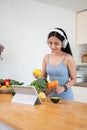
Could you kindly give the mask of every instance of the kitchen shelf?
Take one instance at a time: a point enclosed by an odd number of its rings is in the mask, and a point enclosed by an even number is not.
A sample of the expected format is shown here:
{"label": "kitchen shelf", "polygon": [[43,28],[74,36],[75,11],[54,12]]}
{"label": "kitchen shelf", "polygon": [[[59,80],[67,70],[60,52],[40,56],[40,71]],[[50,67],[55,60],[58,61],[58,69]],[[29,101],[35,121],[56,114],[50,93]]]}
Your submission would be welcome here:
{"label": "kitchen shelf", "polygon": [[75,66],[77,67],[87,67],[87,63],[80,63]]}

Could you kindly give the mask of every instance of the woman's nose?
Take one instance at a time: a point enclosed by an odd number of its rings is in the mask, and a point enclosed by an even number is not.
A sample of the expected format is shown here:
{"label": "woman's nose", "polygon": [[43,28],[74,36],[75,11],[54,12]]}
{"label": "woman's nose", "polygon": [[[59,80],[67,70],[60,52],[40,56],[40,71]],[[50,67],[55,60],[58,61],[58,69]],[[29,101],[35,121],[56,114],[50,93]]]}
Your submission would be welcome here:
{"label": "woman's nose", "polygon": [[53,49],[55,46],[54,42],[51,46]]}

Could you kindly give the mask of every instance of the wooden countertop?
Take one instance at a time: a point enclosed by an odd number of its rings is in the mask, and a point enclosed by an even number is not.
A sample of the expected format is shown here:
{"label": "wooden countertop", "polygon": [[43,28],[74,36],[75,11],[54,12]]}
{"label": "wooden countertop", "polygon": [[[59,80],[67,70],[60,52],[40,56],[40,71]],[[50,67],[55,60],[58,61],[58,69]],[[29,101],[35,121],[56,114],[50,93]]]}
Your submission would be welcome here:
{"label": "wooden countertop", "polygon": [[69,101],[61,100],[63,101],[59,104],[55,104],[53,103],[48,99],[47,99],[39,105],[35,105],[33,106],[29,105],[19,104],[11,102],[12,96],[11,94],[0,94],[0,121],[2,121],[7,124],[14,128],[16,129],[14,130],[59,130],[87,130],[87,105],[86,103],[82,103],[73,101]]}
{"label": "wooden countertop", "polygon": [[82,82],[84,83],[77,83],[73,86],[85,87],[87,87],[87,82]]}

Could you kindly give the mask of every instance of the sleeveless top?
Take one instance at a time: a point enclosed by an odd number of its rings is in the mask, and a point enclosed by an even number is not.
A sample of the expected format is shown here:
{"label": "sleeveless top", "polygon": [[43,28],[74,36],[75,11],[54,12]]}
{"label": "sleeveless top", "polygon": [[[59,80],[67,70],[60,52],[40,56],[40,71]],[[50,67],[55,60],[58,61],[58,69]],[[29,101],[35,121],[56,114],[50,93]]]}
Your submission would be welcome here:
{"label": "sleeveless top", "polygon": [[[69,72],[67,67],[64,63],[65,58],[57,65],[56,66],[52,66],[49,61],[49,56],[48,54],[48,59],[46,67],[46,71],[48,76],[49,76],[49,80],[54,81],[54,80],[58,80],[59,84],[59,86],[64,86],[68,81],[69,83]],[[64,92],[60,93],[62,94],[58,94],[56,93],[52,92],[47,96],[58,96],[64,99],[69,100],[73,100],[74,98],[73,93],[71,88],[72,87],[68,88],[68,90]]]}

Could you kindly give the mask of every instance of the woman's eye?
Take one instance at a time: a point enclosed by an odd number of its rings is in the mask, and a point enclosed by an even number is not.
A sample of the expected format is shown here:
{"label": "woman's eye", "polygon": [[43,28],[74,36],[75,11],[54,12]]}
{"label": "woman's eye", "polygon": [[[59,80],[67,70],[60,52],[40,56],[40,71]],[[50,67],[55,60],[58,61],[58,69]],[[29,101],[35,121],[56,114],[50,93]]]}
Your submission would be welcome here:
{"label": "woman's eye", "polygon": [[60,44],[58,43],[54,43],[56,46]]}
{"label": "woman's eye", "polygon": [[52,45],[52,42],[48,42],[49,45]]}
{"label": "woman's eye", "polygon": [[56,46],[60,44],[57,42],[50,42],[49,40],[48,45],[53,45],[54,44]]}

